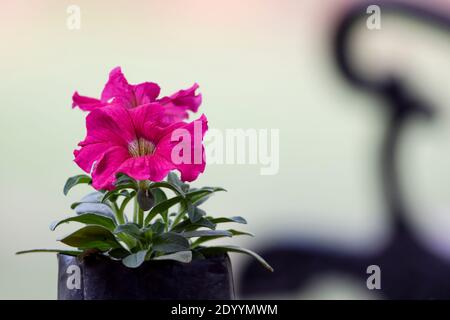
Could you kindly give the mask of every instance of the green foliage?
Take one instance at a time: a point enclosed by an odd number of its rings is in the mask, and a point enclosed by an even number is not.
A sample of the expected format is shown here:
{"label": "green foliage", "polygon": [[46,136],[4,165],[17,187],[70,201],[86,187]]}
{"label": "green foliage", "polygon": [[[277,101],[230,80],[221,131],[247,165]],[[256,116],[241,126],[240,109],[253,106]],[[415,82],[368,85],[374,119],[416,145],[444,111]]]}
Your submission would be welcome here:
{"label": "green foliage", "polygon": [[[61,242],[76,249],[72,250],[48,249],[41,249],[22,251],[16,254],[35,252],[57,252],[76,256],[93,249],[115,260],[121,260],[124,265],[135,269],[147,260],[171,260],[187,264],[193,259],[203,259],[209,255],[231,252],[236,252],[250,255],[257,259],[263,266],[272,271],[271,267],[257,254],[249,250],[233,246],[220,246],[204,247],[205,242],[222,238],[244,235],[253,237],[251,233],[232,229],[218,230],[218,225],[230,223],[247,224],[243,217],[210,217],[200,206],[208,200],[217,192],[227,190],[217,187],[191,188],[189,184],[182,182],[175,173],[170,173],[166,181],[159,182],[137,181],[123,174],[118,174],[112,191],[93,192],[70,207],[76,211],[77,215],[51,223],[50,229],[54,230],[62,224],[73,222],[82,223],[83,227],[59,240]],[[68,179],[64,187],[64,192],[66,195],[73,186],[80,184],[91,184],[91,178],[86,175],[78,175]],[[134,203],[133,219],[127,218],[126,208],[130,201]]]}
{"label": "green foliage", "polygon": [[154,257],[153,260],[171,260],[180,262],[184,263],[188,263],[191,262],[192,258],[192,251],[189,250],[185,251],[180,251],[170,254]]}
{"label": "green foliage", "polygon": [[81,175],[77,175],[69,178],[66,182],[64,186],[63,191],[64,195],[67,195],[71,188],[79,184],[90,184],[92,181],[91,177],[87,176],[89,175],[82,174]]}
{"label": "green foliage", "polygon": [[140,266],[145,260],[146,254],[147,254],[147,250],[141,250],[139,251],[131,254],[122,259],[122,263],[126,266],[130,268],[136,268]]}
{"label": "green foliage", "polygon": [[81,251],[72,250],[52,249],[33,249],[31,250],[27,250],[16,252],[17,255],[29,253],[40,253],[44,252],[49,253],[58,253],[73,256],[77,256],[83,252]]}
{"label": "green foliage", "polygon": [[90,249],[97,249],[103,251],[109,250],[109,249],[121,247],[121,246],[111,231],[103,227],[95,225],[88,225],[58,240],[67,245],[77,248],[81,250]]}
{"label": "green foliage", "polygon": [[70,217],[59,221],[53,222],[50,226],[50,228],[53,232],[59,225],[73,221],[85,224],[101,226],[106,228],[112,232],[115,228],[116,224],[112,219],[96,213],[84,213],[77,216]]}
{"label": "green foliage", "polygon": [[256,253],[248,249],[242,248],[235,246],[216,246],[214,247],[209,247],[201,248],[199,251],[203,254],[214,254],[228,252],[234,252],[243,253],[249,255],[253,257],[258,261],[267,269],[272,272],[274,271],[272,267],[260,256]]}
{"label": "green foliage", "polygon": [[180,234],[172,232],[164,232],[153,237],[153,244],[152,249],[157,253],[172,253],[180,251],[185,251],[190,249],[190,244],[187,238]]}

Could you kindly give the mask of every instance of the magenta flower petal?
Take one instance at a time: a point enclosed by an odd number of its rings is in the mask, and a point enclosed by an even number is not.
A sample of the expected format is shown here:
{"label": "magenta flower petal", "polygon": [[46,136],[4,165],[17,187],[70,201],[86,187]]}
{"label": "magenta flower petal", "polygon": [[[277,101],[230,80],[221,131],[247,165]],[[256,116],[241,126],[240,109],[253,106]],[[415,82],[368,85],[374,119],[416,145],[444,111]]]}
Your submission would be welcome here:
{"label": "magenta flower petal", "polygon": [[110,148],[106,151],[95,165],[92,173],[92,177],[93,181],[92,184],[95,189],[100,190],[111,190],[115,187],[113,184],[116,178],[116,174],[117,170],[129,157],[128,149],[119,146],[115,146]]}
{"label": "magenta flower petal", "polygon": [[86,118],[87,136],[83,143],[88,144],[108,141],[117,145],[126,146],[131,141],[135,140],[136,138],[133,121],[129,113],[129,109],[115,106],[109,106],[92,111]]}
{"label": "magenta flower petal", "polygon": [[[154,126],[164,126],[161,122],[165,115],[165,108],[157,103],[152,103],[140,106],[136,108],[126,110],[128,111],[133,122],[134,129],[140,137],[141,136],[146,137],[146,131],[145,126],[147,122],[151,123]],[[154,138],[149,136],[146,138]]]}
{"label": "magenta flower petal", "polygon": [[155,102],[160,92],[160,88],[156,83],[146,82],[136,85],[130,85],[122,72],[120,67],[116,67],[110,72],[109,79],[103,90],[101,97],[101,101],[121,105],[128,108],[133,108],[145,104]]}
{"label": "magenta flower petal", "polygon": [[72,97],[72,108],[77,107],[84,111],[91,111],[97,108],[105,106],[107,104],[102,102],[98,99],[93,98],[79,95],[78,92],[75,92]]}
{"label": "magenta flower petal", "polygon": [[114,145],[109,142],[85,143],[84,141],[79,143],[79,145],[82,148],[78,150],[74,150],[73,154],[74,154],[75,158],[74,160],[77,165],[87,173],[91,173],[92,168],[94,163],[103,156],[106,150],[107,150]]}
{"label": "magenta flower petal", "polygon": [[85,172],[90,173],[94,162],[99,160],[105,151],[114,146],[128,147],[129,142],[136,140],[135,127],[129,114],[129,110],[121,107],[111,106],[94,110],[88,115],[86,119],[87,135],[84,141],[79,143],[80,149],[74,151],[75,161]]}
{"label": "magenta flower petal", "polygon": [[200,105],[202,101],[202,94],[195,94],[196,89],[200,86],[195,82],[189,89],[180,90],[168,97],[164,97],[159,100],[160,103],[165,104],[169,107],[178,107],[184,110],[189,110],[193,112],[197,112]]}
{"label": "magenta flower petal", "polygon": [[[93,185],[96,189],[112,189],[117,173],[124,173],[138,180],[161,181],[172,170],[176,169],[181,172],[183,180],[190,181],[194,180],[205,169],[204,150],[202,144],[202,140],[207,127],[207,121],[205,116],[190,123],[179,122],[168,126],[161,126],[160,118],[166,108],[156,103],[152,103],[131,109],[115,106],[109,106],[94,110],[86,118],[87,135],[84,141],[79,143],[80,149],[74,151],[75,161],[83,170],[89,173],[92,171]],[[172,156],[175,150],[180,147],[180,142],[183,142],[184,149],[189,157],[185,157],[183,162],[177,161]]]}
{"label": "magenta flower petal", "polygon": [[121,166],[117,171],[128,175],[135,179],[140,180],[160,181],[164,179],[170,171],[174,169],[174,165],[169,161],[157,154],[154,155],[144,156],[136,158],[130,158],[125,162]]}
{"label": "magenta flower petal", "polygon": [[109,105],[113,102],[117,104],[122,104],[127,107],[129,103],[128,101],[133,99],[133,93],[131,87],[122,73],[120,67],[116,67],[111,71],[109,75],[109,79],[104,88],[101,95],[100,99],[93,98],[79,95],[78,92],[75,92],[72,98],[72,107],[78,106],[81,110],[86,111],[92,111],[99,108]]}
{"label": "magenta flower petal", "polygon": [[131,109],[143,105],[157,102],[165,107],[164,113],[159,115],[159,123],[163,126],[167,126],[173,123],[185,120],[189,116],[187,111],[197,112],[202,100],[202,94],[195,94],[199,86],[195,83],[190,88],[179,91],[169,96],[158,99],[160,92],[160,88],[156,83],[150,82],[146,82],[135,85],[129,84],[120,67],[116,67],[110,72],[108,80],[101,94],[101,98],[99,99],[79,95],[76,91],[72,98],[72,107],[78,107],[85,111],[90,111],[112,105],[120,106]]}
{"label": "magenta flower petal", "polygon": [[133,92],[132,88],[129,84],[122,72],[120,67],[115,67],[110,73],[108,82],[106,83],[101,95],[101,101],[106,102],[114,102],[119,104],[122,103],[126,106],[133,100]]}
{"label": "magenta flower petal", "polygon": [[189,110],[195,112],[197,112],[202,100],[201,94],[196,95],[195,92],[199,86],[195,83],[193,86],[187,89],[179,91],[172,95],[168,97],[163,97],[157,101],[165,106],[165,115],[160,120],[163,125],[169,125],[173,123],[181,121],[186,120],[189,116],[187,112]]}
{"label": "magenta flower petal", "polygon": [[136,106],[141,105],[147,104],[155,102],[160,93],[160,88],[156,83],[150,82],[145,82],[140,84],[136,85],[133,86],[133,90],[136,102]]}
{"label": "magenta flower petal", "polygon": [[[208,128],[207,119],[203,114],[200,118],[189,123],[178,123],[173,125],[169,128],[170,132],[158,142],[156,153],[160,154],[174,164],[176,169],[181,173],[181,179],[184,181],[192,181],[196,179],[200,173],[204,172],[206,164],[203,143],[204,135]],[[179,148],[186,145],[181,142],[185,140],[187,144],[187,148]],[[184,150],[188,150],[188,154],[184,154]]]}
{"label": "magenta flower petal", "polygon": [[189,116],[186,110],[173,105],[169,105],[171,106],[164,106],[164,108],[163,112],[159,114],[158,121],[159,125],[162,126],[168,126],[175,123],[188,119]]}

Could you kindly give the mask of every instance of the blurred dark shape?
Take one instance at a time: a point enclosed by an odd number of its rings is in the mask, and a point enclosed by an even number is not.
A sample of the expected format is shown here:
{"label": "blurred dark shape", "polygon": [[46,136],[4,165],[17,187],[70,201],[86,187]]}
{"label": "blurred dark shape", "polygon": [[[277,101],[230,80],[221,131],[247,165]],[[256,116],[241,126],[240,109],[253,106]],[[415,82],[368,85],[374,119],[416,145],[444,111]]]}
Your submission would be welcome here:
{"label": "blurred dark shape", "polygon": [[98,254],[96,252],[79,257],[58,254],[58,300],[203,300],[207,299],[214,300],[233,300],[235,295],[230,260],[227,254],[212,256],[204,260],[197,259],[188,264],[172,261],[147,261],[138,268],[128,268],[120,262]]}
{"label": "blurred dark shape", "polygon": [[[393,231],[387,244],[378,252],[365,255],[327,249],[318,245],[309,247],[303,243],[293,243],[286,240],[260,251],[276,270],[273,274],[268,274],[253,262],[246,266],[241,276],[240,297],[272,295],[298,292],[314,278],[328,273],[339,274],[352,277],[361,284],[362,288],[366,288],[366,280],[371,275],[366,273],[367,266],[378,265],[381,270],[381,290],[373,290],[385,299],[450,299],[450,261],[433,253],[423,245],[408,223],[408,212],[404,202],[399,181],[396,161],[399,144],[405,125],[411,117],[420,116],[431,118],[432,110],[426,102],[415,96],[413,91],[408,89],[399,77],[389,73],[385,79],[375,81],[358,74],[352,66],[348,51],[349,47],[351,30],[366,13],[367,3],[353,8],[343,18],[334,37],[334,53],[338,67],[350,83],[360,90],[365,90],[386,102],[388,117],[388,124],[382,143],[380,162],[380,171],[383,190],[393,224]],[[419,6],[406,3],[382,2],[377,4],[383,13],[395,13],[414,17],[450,31],[450,18]]]}

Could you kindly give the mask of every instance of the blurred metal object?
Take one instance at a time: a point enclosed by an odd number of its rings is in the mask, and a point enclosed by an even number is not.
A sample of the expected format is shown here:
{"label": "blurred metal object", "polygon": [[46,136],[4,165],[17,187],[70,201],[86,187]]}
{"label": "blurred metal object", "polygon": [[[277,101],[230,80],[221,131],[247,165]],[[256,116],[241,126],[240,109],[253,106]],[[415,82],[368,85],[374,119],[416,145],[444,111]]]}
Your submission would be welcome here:
{"label": "blurred metal object", "polygon": [[[246,266],[241,277],[240,297],[282,294],[297,292],[312,278],[329,273],[340,274],[352,277],[365,289],[368,276],[365,269],[370,265],[378,265],[381,269],[382,286],[378,291],[385,299],[450,299],[450,261],[438,256],[423,245],[408,223],[409,214],[403,196],[399,180],[399,172],[397,168],[397,153],[405,125],[412,117],[420,115],[430,119],[434,111],[425,101],[415,95],[414,91],[408,88],[399,75],[389,73],[383,80],[376,80],[365,77],[354,69],[349,53],[349,45],[351,41],[351,32],[366,14],[367,2],[356,6],[347,12],[338,26],[334,39],[334,53],[338,67],[348,81],[359,90],[364,90],[385,101],[388,123],[383,139],[380,155],[380,170],[383,193],[389,209],[388,213],[393,223],[393,231],[387,245],[378,252],[365,255],[333,250],[318,246],[307,246],[303,243],[277,244],[259,251],[274,266],[275,272],[269,275],[260,270],[259,266],[253,262]],[[383,14],[390,13],[409,16],[429,23],[443,29],[450,31],[450,18],[432,10],[410,3],[398,3],[390,1],[374,3],[380,7]],[[290,243],[287,238],[283,243]]]}

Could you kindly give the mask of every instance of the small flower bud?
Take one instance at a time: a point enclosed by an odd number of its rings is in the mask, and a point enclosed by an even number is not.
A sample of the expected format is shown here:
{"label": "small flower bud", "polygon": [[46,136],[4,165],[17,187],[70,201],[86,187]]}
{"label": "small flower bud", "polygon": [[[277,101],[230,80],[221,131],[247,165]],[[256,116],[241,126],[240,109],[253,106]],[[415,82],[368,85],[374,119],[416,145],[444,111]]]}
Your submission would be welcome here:
{"label": "small flower bud", "polygon": [[150,190],[146,189],[139,189],[138,193],[137,194],[137,201],[141,209],[144,211],[150,210],[153,206],[155,201],[154,202],[154,198]]}

